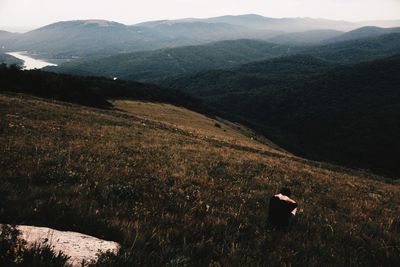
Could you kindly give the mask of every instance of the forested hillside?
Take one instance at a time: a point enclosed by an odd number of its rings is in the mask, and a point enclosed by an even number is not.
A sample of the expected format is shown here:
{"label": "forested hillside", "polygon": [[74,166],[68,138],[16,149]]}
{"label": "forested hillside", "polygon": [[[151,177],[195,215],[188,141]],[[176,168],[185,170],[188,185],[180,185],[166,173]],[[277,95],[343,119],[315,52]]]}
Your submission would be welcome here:
{"label": "forested hillside", "polygon": [[125,54],[92,60],[81,60],[63,64],[58,67],[46,68],[48,70],[76,74],[82,73],[100,76],[113,77],[117,77],[123,79],[147,81],[145,80],[156,81],[167,77],[196,72],[204,70],[222,68],[227,68],[248,62],[261,59],[265,59],[287,54],[289,51],[288,47],[260,41],[243,39],[244,40],[224,41],[198,46],[189,46],[174,48]]}
{"label": "forested hillside", "polygon": [[292,151],[314,158],[323,159],[362,168],[367,168],[396,177],[400,172],[395,155],[400,152],[399,134],[400,94],[400,57],[396,56],[382,60],[344,67],[330,64],[314,58],[297,56],[245,65],[232,71],[215,71],[168,81],[171,87],[182,88],[230,114],[252,123],[261,131]]}
{"label": "forested hillside", "polygon": [[136,82],[129,82],[102,78],[75,76],[45,72],[38,70],[23,71],[16,65],[7,66],[6,64],[0,64],[0,91],[21,93],[25,93],[50,99],[59,100],[83,105],[103,108],[112,107],[111,103],[107,100],[118,98],[128,99],[132,98],[138,100],[157,102],[169,103],[190,108],[201,111],[205,113],[210,112],[197,99],[175,90],[167,90],[158,86]]}
{"label": "forested hillside", "polygon": [[23,61],[16,58],[7,54],[3,53],[0,52],[0,62],[9,65],[15,64],[18,65],[23,65]]}
{"label": "forested hillside", "polygon": [[254,40],[244,40],[224,41],[198,46],[190,46],[124,54],[91,60],[80,60],[62,64],[57,67],[48,67],[47,70],[66,73],[102,76],[161,83],[163,79],[209,70],[233,68],[245,63],[289,55],[304,54],[320,58],[333,63],[348,64],[377,59],[394,55],[400,51],[400,34],[393,33],[375,37],[316,46],[304,46],[292,47]]}

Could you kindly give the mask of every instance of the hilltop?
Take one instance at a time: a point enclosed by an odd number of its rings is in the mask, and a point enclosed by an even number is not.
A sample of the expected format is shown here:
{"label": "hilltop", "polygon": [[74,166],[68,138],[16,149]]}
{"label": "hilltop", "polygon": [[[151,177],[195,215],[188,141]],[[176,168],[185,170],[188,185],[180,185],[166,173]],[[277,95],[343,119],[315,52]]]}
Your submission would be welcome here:
{"label": "hilltop", "polygon": [[[118,256],[103,255],[99,262],[109,265],[173,265],[180,263],[190,265],[265,265],[296,265],[319,266],[324,263],[339,266],[351,265],[368,266],[374,265],[393,266],[399,261],[399,227],[400,187],[379,177],[334,166],[298,158],[257,137],[254,133],[240,125],[209,118],[185,109],[165,104],[123,100],[111,102],[118,109],[104,110],[37,98],[25,95],[11,95],[2,93],[0,97],[1,117],[0,142],[7,145],[1,147],[0,168],[2,184],[0,188],[0,218],[9,223],[21,223],[75,231],[119,242],[124,246]],[[300,206],[297,223],[290,235],[268,230],[265,226],[268,198],[284,185],[291,187]]]}

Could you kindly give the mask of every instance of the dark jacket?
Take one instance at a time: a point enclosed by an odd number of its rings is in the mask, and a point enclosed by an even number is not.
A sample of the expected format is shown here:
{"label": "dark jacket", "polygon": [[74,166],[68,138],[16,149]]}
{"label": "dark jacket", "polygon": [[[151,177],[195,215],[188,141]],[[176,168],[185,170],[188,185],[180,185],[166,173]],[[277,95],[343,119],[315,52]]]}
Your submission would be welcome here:
{"label": "dark jacket", "polygon": [[276,227],[281,228],[283,229],[288,227],[289,225],[290,219],[293,215],[291,213],[296,207],[297,209],[297,203],[293,203],[288,201],[282,200],[277,196],[273,196],[270,200],[269,207],[269,213],[268,220],[270,224]]}

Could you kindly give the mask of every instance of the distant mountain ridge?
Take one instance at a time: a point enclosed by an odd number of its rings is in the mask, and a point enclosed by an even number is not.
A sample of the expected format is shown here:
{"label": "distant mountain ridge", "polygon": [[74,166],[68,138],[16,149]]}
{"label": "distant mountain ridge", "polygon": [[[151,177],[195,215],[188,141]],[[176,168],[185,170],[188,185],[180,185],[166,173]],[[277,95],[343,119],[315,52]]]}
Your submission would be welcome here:
{"label": "distant mountain ridge", "polygon": [[7,31],[0,30],[0,51],[6,50],[5,49],[6,44],[9,42],[10,38],[11,39],[18,35],[19,34],[9,32]]}
{"label": "distant mountain ridge", "polygon": [[38,53],[47,58],[58,57],[58,58],[74,56],[89,56],[93,54],[110,54],[130,50],[133,45],[137,49],[158,48],[156,42],[158,35],[150,30],[142,31],[140,27],[131,27],[115,22],[95,20],[78,20],[74,21],[59,22],[45,26],[35,30],[22,34],[10,39],[6,44],[9,50],[26,50],[32,53]]}
{"label": "distant mountain ridge", "polygon": [[[26,50],[31,54],[45,59],[70,60],[81,57],[103,56],[131,52],[189,45],[195,45],[224,40],[245,39],[261,39],[265,40],[272,37],[289,33],[313,31],[318,30],[331,30],[346,31],[358,28],[360,24],[351,22],[308,18],[271,18],[250,14],[249,15],[223,16],[204,19],[190,18],[186,19],[150,21],[133,25],[127,25],[112,21],[98,20],[81,20],[57,22],[22,34],[6,35],[0,34],[0,41],[4,51],[11,51]],[[302,37],[305,41],[323,39],[326,33],[321,32],[319,37],[317,31],[313,34],[309,34]]]}
{"label": "distant mountain ridge", "polygon": [[384,28],[371,26],[367,26],[365,27],[359,28],[342,34],[342,35],[337,36],[326,40],[325,42],[328,43],[339,42],[348,41],[365,38],[374,37],[386,34],[395,33],[400,33],[400,27],[392,28]]}
{"label": "distant mountain ridge", "polygon": [[158,24],[167,24],[172,25],[177,23],[194,22],[224,23],[241,26],[252,29],[281,31],[286,32],[293,32],[313,30],[318,29],[347,30],[351,30],[360,26],[356,23],[343,21],[323,19],[305,18],[272,18],[254,14],[248,14],[244,15],[229,15],[209,18],[201,19],[192,18],[173,20],[167,20],[147,22],[136,24],[137,25],[148,27],[153,27]]}
{"label": "distant mountain ridge", "polygon": [[324,41],[329,40],[342,35],[345,32],[341,31],[333,30],[326,29],[328,30],[313,30],[302,32],[289,33],[283,34],[278,35],[267,39],[267,41],[274,43],[280,44],[293,45],[305,45],[320,44]]}

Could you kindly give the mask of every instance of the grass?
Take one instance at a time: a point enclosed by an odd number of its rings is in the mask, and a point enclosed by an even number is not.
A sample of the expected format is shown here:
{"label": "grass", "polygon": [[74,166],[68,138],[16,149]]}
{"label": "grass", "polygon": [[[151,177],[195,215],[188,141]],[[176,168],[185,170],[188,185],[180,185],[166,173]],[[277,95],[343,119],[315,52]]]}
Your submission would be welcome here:
{"label": "grass", "polygon": [[[121,243],[123,247],[117,256],[103,255],[98,265],[125,266],[137,265],[150,266],[235,266],[239,265],[298,266],[395,266],[400,262],[400,186],[360,172],[336,168],[297,158],[265,142],[259,142],[255,134],[241,126],[208,118],[184,109],[162,104],[128,101],[114,101],[117,110],[103,110],[20,95],[0,94],[0,180],[0,218],[3,223],[31,224],[81,232]],[[290,186],[300,207],[295,227],[290,234],[271,231],[265,225],[269,197],[283,186]],[[215,127],[216,121],[221,127]]]}

